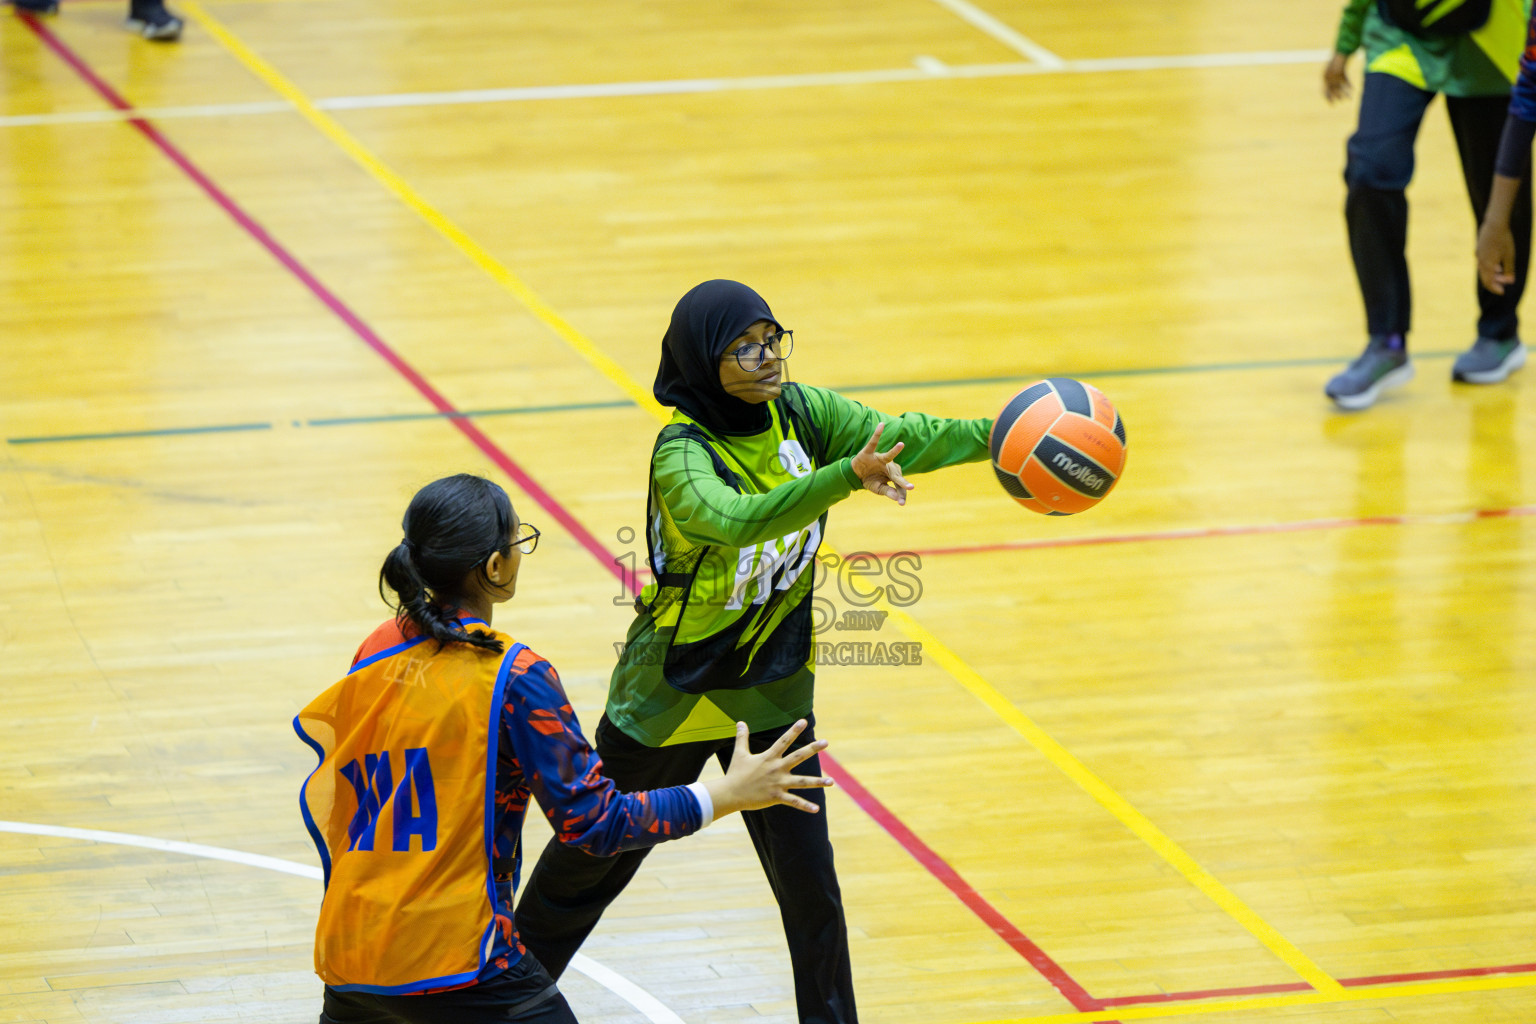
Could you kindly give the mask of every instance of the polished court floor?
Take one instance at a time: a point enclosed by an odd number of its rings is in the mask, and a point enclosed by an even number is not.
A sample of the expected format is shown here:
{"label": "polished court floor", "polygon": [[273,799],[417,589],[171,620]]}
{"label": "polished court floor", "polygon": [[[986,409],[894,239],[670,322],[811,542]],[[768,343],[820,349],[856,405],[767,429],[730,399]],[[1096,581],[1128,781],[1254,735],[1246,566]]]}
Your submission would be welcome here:
{"label": "polished court floor", "polygon": [[[989,417],[1027,381],[1060,374],[1093,382],[1119,406],[1131,438],[1127,475],[1102,506],[1075,518],[1043,518],[1012,505],[983,464],[922,477],[907,508],[858,494],[832,511],[824,588],[848,644],[921,644],[920,665],[823,667],[816,710],[841,787],[829,798],[862,1018],[896,1024],[1166,1020],[1526,1024],[1536,1018],[1536,484],[1530,369],[1495,387],[1453,385],[1449,361],[1473,339],[1472,225],[1443,112],[1426,121],[1411,198],[1417,379],[1364,414],[1334,413],[1321,387],[1363,344],[1363,320],[1343,238],[1341,164],[1354,108],[1322,101],[1320,76],[1339,1],[1080,0],[518,0],[185,0],[182,42],[152,45],[121,31],[122,2],[66,0],[58,18],[0,22],[0,1022],[313,1021],[320,988],[309,967],[319,873],[294,800],[313,759],[288,724],[385,614],[374,584],[410,493],[433,477],[466,470],[498,479],[545,538],[497,622],[553,661],[589,729],[600,712],[642,521],[657,345],[674,301],[697,281],[726,276],[754,285],[797,336],[791,374],[886,410]],[[656,851],[562,984],[584,1021],[786,1024],[796,1018],[777,912],[739,823]],[[874,574],[850,578],[840,559],[872,553]]]}

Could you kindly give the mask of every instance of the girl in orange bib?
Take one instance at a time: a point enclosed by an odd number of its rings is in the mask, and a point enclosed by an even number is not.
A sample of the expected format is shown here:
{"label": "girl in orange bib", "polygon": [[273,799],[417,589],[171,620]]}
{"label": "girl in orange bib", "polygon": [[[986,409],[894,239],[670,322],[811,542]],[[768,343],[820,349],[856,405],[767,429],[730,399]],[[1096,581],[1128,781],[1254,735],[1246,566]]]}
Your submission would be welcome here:
{"label": "girl in orange bib", "polygon": [[782,803],[813,813],[817,806],[788,790],[832,785],[827,777],[794,775],[793,768],[826,746],[822,740],[785,753],[804,722],[760,755],[748,752],[746,725],[738,725],[736,755],[723,779],[623,795],[601,773],[602,763],[584,738],[554,668],[529,648],[491,626],[493,607],[513,597],[522,556],[534,552],[540,533],[518,520],[505,491],[483,478],[461,475],[436,481],[416,493],[403,519],[404,539],[384,560],[379,586],[397,594],[397,614],[364,640],[347,675],[300,711],[293,726],[320,758],[301,790],[302,815],[320,854],[326,885],[316,932],[315,967],[326,986],[320,1024],[475,1024],[479,1021],[570,1022],[576,1019],[546,972],[519,942],[511,913],[522,865],[518,841],[530,795],[537,800],[561,841],[599,857],[686,836],[724,814]]}

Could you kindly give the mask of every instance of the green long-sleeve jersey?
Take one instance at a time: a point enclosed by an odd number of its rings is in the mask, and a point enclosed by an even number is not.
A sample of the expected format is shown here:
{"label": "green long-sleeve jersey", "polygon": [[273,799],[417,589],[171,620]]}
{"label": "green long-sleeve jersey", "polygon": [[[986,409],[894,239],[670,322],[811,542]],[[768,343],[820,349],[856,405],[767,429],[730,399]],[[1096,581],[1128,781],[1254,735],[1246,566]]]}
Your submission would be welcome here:
{"label": "green long-sleeve jersey", "polygon": [[1342,13],[1334,51],[1348,56],[1364,45],[1367,73],[1388,73],[1422,89],[1456,97],[1506,95],[1517,74],[1531,0],[1493,0],[1489,19],[1481,28],[1465,34],[1424,39],[1388,23],[1381,16],[1376,0],[1349,0]]}
{"label": "green long-sleeve jersey", "polygon": [[745,721],[754,732],[784,726],[811,712],[815,663],[811,608],[815,558],[829,508],[862,485],[850,461],[883,422],[880,450],[905,442],[898,461],[907,475],[987,458],[991,419],[943,419],[919,413],[884,414],[826,389],[790,384],[772,406],[769,428],[746,436],[709,432],[678,411],[660,436],[652,458],[648,523],[651,562],[657,578],[646,587],[611,680],[606,712],[612,722],[637,741],[653,746],[732,737],[735,721]]}

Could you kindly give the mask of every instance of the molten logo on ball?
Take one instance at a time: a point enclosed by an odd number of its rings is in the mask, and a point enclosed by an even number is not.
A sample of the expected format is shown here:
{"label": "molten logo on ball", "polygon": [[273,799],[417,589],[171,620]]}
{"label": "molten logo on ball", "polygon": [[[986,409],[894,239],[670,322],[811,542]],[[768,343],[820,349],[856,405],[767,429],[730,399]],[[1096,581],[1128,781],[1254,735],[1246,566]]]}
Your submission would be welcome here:
{"label": "molten logo on ball", "polygon": [[1074,462],[1063,452],[1056,452],[1052,459],[1053,464],[1064,469],[1067,475],[1075,479],[1091,490],[1102,491],[1107,481],[1088,466]]}

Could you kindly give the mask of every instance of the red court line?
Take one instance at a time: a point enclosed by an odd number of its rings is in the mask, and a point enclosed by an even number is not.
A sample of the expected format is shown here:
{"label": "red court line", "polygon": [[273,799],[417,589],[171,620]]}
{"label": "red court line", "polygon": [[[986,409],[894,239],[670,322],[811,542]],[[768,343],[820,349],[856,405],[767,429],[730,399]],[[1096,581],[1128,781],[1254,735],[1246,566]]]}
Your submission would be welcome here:
{"label": "red court line", "polygon": [[917,860],[1007,943],[1018,952],[1079,1011],[1092,1011],[1104,1008],[1108,1002],[1095,999],[1062,969],[1053,959],[994,908],[950,866],[877,799],[827,755],[821,757],[827,772],[850,797],[890,834]]}
{"label": "red court line", "polygon": [[[397,372],[544,509],[557,519],[599,562],[631,590],[633,585],[622,564],[579,522],[371,328],[145,118],[135,117],[126,119],[205,192],[227,214]],[[995,931],[1019,951],[1079,1010],[1096,1010],[1099,1004],[1033,943],[991,907],[946,863],[871,795],[836,760],[822,754],[827,769],[872,816],[923,865],[953,891]],[[20,14],[21,20],[54,52],[116,109],[132,112],[133,106],[98,75],[50,30],[28,14]]]}
{"label": "red court line", "polygon": [[1514,965],[1458,969],[1371,976],[1352,979],[1340,979],[1340,984],[1346,987],[1366,987],[1380,985],[1409,983],[1413,982],[1490,976],[1503,974],[1536,973],[1536,963]]}
{"label": "red court line", "polygon": [[[1098,1001],[1105,1007],[1117,1007],[1184,1002],[1216,998],[1224,998],[1308,991],[1311,987],[1303,982],[1277,984],[1105,998]],[[1536,963],[1526,964],[1418,972],[1339,979],[1339,983],[1346,988],[1360,988],[1427,981],[1480,977],[1507,974],[1536,973]]]}
{"label": "red court line", "polygon": [[1204,527],[1126,534],[1032,540],[875,553],[873,557],[885,559],[899,553],[926,556],[970,554],[1174,540],[1205,539],[1219,537],[1257,535],[1377,526],[1396,526],[1462,523],[1488,519],[1536,516],[1536,504],[1499,509],[1487,509],[1439,514],[1403,514],[1361,517],[1339,517],[1287,522],[1218,527]]}
{"label": "red court line", "polygon": [[1106,1007],[1117,1007],[1162,1004],[1195,1001],[1207,999],[1263,995],[1310,991],[1312,987],[1304,981],[1266,985],[1152,994],[1139,996],[1108,997],[1100,1001]]}
{"label": "red court line", "polygon": [[[600,542],[573,516],[497,446],[470,419],[461,413],[428,381],[385,342],[337,296],[145,118],[134,117],[126,119],[210,197],[230,217],[399,374],[439,412],[444,414],[474,445],[601,562],[614,570],[613,559]],[[20,14],[20,19],[52,50],[113,107],[126,113],[134,107],[45,26],[29,14]]]}

